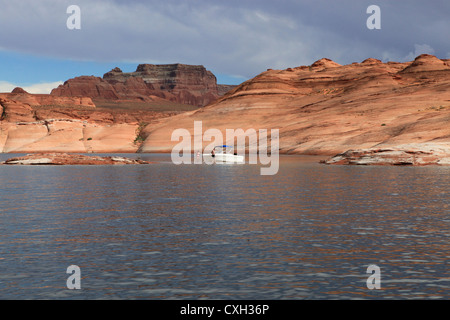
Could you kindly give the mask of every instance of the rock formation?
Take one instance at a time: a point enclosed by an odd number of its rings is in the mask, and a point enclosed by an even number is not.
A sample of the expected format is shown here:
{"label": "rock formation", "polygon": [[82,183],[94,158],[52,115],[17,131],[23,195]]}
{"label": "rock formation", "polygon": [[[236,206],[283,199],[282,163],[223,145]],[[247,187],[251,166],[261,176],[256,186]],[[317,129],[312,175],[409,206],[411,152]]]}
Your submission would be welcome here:
{"label": "rock formation", "polygon": [[[447,60],[441,60],[433,56],[421,55],[411,62],[402,63],[392,62],[383,63],[379,60],[370,58],[361,62],[342,66],[327,59],[322,59],[309,66],[303,66],[281,70],[268,70],[242,84],[214,103],[202,109],[178,115],[156,126],[147,127],[144,131],[147,138],[140,148],[141,152],[169,152],[177,142],[170,142],[171,133],[178,128],[184,128],[193,133],[193,121],[203,121],[203,132],[210,128],[220,129],[225,137],[227,129],[279,129],[280,139],[280,153],[322,155],[330,156],[350,150],[375,148],[383,149],[411,143],[450,143],[450,71]],[[204,146],[210,143],[205,141]]]}
{"label": "rock formation", "polygon": [[130,159],[128,158],[115,156],[111,157],[89,156],[84,155],[61,153],[39,153],[35,154],[31,154],[21,157],[15,157],[7,160],[1,163],[0,164],[7,165],[119,165],[142,164],[149,164],[149,162],[138,159]]}
{"label": "rock formation", "polygon": [[227,93],[231,91],[237,87],[239,86],[237,85],[228,85],[218,84],[218,92],[219,96],[223,96]]}
{"label": "rock formation", "polygon": [[29,93],[22,88],[18,87],[17,87],[15,88],[10,92],[13,94],[27,94]]}
{"label": "rock formation", "polygon": [[150,64],[139,64],[135,72],[124,73],[120,68],[115,68],[104,74],[103,78],[91,76],[83,76],[70,79],[58,87],[51,91],[51,95],[58,96],[86,96],[94,99],[113,100],[134,100],[147,101],[157,97],[183,104],[194,105],[200,107],[204,106],[216,100],[225,93],[225,89],[230,89],[234,86],[217,86],[216,77],[202,66],[197,66],[181,64],[154,65]]}
{"label": "rock formation", "polygon": [[[140,141],[136,141],[143,123],[150,123],[177,113],[181,106],[175,104],[167,105],[167,100],[161,99],[143,104],[128,104],[125,108],[120,105],[111,107],[96,107],[91,98],[75,96],[71,97],[40,94],[30,94],[21,88],[16,88],[10,93],[0,93],[0,152],[14,152],[18,153],[37,152],[136,152],[139,146]],[[163,110],[158,112],[158,108]]]}
{"label": "rock formation", "polygon": [[423,54],[418,56],[414,61],[401,71],[401,73],[419,72],[442,71],[446,71],[450,70],[450,66],[444,61],[439,59],[432,55],[427,54]]}
{"label": "rock formation", "polygon": [[113,87],[109,83],[98,77],[92,76],[80,76],[66,81],[61,85],[51,91],[51,96],[82,96],[92,98],[99,98],[115,100],[119,99],[119,96]]}
{"label": "rock formation", "polygon": [[[311,69],[315,69],[317,71],[331,68],[340,67],[341,65],[327,58],[323,58],[313,63],[310,67]],[[292,71],[292,67],[291,70],[288,71]]]}
{"label": "rock formation", "polygon": [[417,166],[434,165],[450,165],[450,145],[446,143],[436,144],[424,143],[426,144],[414,144],[397,146],[392,148],[353,150],[349,150],[343,153],[334,156],[323,162],[324,164],[351,165],[413,165]]}
{"label": "rock formation", "polygon": [[10,122],[26,122],[35,121],[36,117],[33,108],[47,106],[70,107],[80,107],[95,108],[95,105],[91,99],[87,97],[57,97],[44,94],[30,94],[21,88],[16,88],[10,93],[0,93],[0,119]]}
{"label": "rock formation", "polygon": [[[214,102],[202,108],[182,105],[149,93],[168,88],[165,97],[184,97],[189,100],[193,97],[183,93],[187,85],[196,88],[199,98],[202,88],[211,76],[207,71],[198,69],[194,72],[197,82],[188,77],[177,76],[180,72],[186,75],[182,64],[156,72],[152,65],[140,65],[134,73],[124,73],[118,68],[111,70],[105,78],[87,77],[81,82],[76,78],[68,81],[51,95],[31,95],[18,89],[12,93],[0,94],[0,151],[21,153],[36,152],[170,152],[177,142],[171,141],[172,132],[181,127],[193,133],[194,121],[202,121],[204,133],[209,128],[219,129],[226,137],[226,129],[259,129],[279,129],[281,154],[305,154],[331,156],[349,151],[348,156],[355,160],[358,154],[351,150],[363,150],[360,159],[367,162],[368,156],[387,159],[389,152],[395,152],[397,159],[407,159],[408,155],[415,154],[415,160],[422,154],[423,163],[434,157],[445,158],[445,152],[436,153],[437,145],[450,145],[450,60],[442,60],[430,55],[421,55],[413,61],[404,63],[390,62],[384,63],[377,59],[369,58],[360,63],[340,65],[328,59],[322,59],[310,65],[278,70],[270,69],[234,88]],[[152,80],[155,74],[167,74],[167,81]],[[78,93],[97,97],[79,97]],[[433,145],[433,154],[429,154],[429,145]],[[90,83],[92,88],[84,88],[84,83]],[[135,100],[123,100],[131,97],[139,97]],[[400,146],[414,145],[413,149]],[[205,140],[204,147],[211,142]],[[208,88],[218,89],[217,85]],[[411,160],[398,160],[407,163]],[[235,141],[223,141],[228,144]]]}

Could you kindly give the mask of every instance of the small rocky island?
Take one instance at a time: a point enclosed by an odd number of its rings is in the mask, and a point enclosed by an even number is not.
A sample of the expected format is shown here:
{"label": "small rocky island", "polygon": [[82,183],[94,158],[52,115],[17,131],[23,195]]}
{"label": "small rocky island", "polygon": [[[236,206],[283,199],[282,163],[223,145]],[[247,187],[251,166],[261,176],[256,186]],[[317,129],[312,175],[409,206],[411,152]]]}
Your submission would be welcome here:
{"label": "small rocky island", "polygon": [[149,162],[138,159],[132,159],[115,156],[99,157],[101,156],[90,156],[77,154],[61,153],[36,153],[34,154],[29,154],[25,156],[12,158],[0,163],[0,165],[117,165],[140,164],[151,164]]}
{"label": "small rocky island", "polygon": [[438,165],[450,165],[450,145],[446,143],[435,143],[433,144],[412,144],[395,147],[353,150],[349,150],[345,152],[336,155],[326,160],[321,162],[326,164],[349,165],[408,165],[415,166]]}

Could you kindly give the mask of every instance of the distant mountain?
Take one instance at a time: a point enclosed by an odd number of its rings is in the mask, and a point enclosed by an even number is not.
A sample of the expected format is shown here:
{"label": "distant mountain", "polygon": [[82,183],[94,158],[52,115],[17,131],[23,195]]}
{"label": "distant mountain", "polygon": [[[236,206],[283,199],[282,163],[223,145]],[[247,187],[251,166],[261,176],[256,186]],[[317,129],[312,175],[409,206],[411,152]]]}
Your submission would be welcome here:
{"label": "distant mountain", "polygon": [[52,90],[51,95],[60,96],[84,96],[92,98],[96,100],[125,100],[150,101],[157,97],[182,104],[195,105],[193,106],[202,107],[216,100],[233,86],[218,85],[215,76],[203,66],[199,66],[180,64],[155,65],[151,64],[139,64],[135,72],[124,73],[120,68],[115,68],[104,74],[103,78],[91,76],[82,76],[67,80],[64,84]]}

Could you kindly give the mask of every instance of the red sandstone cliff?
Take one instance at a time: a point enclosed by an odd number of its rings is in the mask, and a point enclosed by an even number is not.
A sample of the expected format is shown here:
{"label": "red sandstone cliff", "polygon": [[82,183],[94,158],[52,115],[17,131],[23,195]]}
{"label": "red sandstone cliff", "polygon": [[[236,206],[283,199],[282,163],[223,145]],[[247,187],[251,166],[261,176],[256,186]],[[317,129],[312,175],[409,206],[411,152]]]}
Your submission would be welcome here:
{"label": "red sandstone cliff", "polygon": [[181,64],[153,65],[151,64],[139,64],[135,72],[124,73],[119,68],[115,68],[104,74],[103,78],[91,76],[83,76],[74,78],[67,81],[62,85],[52,90],[51,95],[58,96],[86,96],[94,99],[113,100],[134,100],[147,101],[157,97],[169,100],[174,102],[202,107],[216,100],[228,90],[234,87],[230,86],[217,85],[216,77],[202,66],[197,66]]}
{"label": "red sandstone cliff", "polygon": [[169,151],[177,142],[170,142],[171,132],[177,128],[185,128],[193,132],[193,121],[202,121],[204,131],[210,128],[221,129],[225,138],[225,129],[280,129],[280,153],[335,155],[351,149],[380,148],[416,144],[416,149],[420,149],[420,145],[434,143],[441,145],[450,145],[450,60],[441,60],[431,55],[420,55],[413,62],[401,63],[392,62],[384,63],[376,59],[368,59],[362,62],[348,65],[340,65],[328,59],[322,59],[309,66],[304,66],[282,70],[269,70],[245,82],[214,103],[200,110],[178,115],[157,126],[148,127],[143,131],[147,138],[141,148],[141,152],[156,152]]}
{"label": "red sandstone cliff", "polygon": [[90,97],[74,96],[57,96],[45,94],[30,94],[20,88],[16,88],[10,93],[0,93],[0,152],[26,153],[31,152],[136,152],[140,142],[139,134],[143,125],[172,115],[181,112],[186,107],[160,98],[142,103],[138,102],[97,107]]}
{"label": "red sandstone cliff", "polygon": [[53,96],[83,96],[93,98],[101,98],[115,100],[119,99],[119,96],[115,89],[109,83],[102,79],[98,77],[92,76],[81,76],[65,81],[64,84],[52,90],[50,94]]}
{"label": "red sandstone cliff", "polygon": [[[155,90],[174,85],[172,94],[181,94],[184,83],[149,83],[143,78],[122,73],[117,69],[105,79],[89,77],[78,83],[74,78],[58,89],[61,95],[30,95],[18,89],[12,93],[0,94],[0,152],[34,152],[49,151],[78,152],[137,152],[169,152],[176,143],[171,141],[172,131],[181,127],[192,131],[194,121],[203,121],[203,132],[209,128],[221,129],[225,135],[225,129],[280,129],[280,153],[333,155],[351,150],[371,150],[346,153],[352,157],[359,153],[364,156],[372,154],[387,159],[392,155],[376,150],[394,150],[399,154],[430,154],[431,150],[440,150],[439,158],[447,152],[450,141],[450,60],[442,60],[430,55],[420,55],[413,62],[401,63],[392,62],[384,63],[376,59],[367,59],[360,63],[340,65],[328,59],[321,59],[311,65],[281,70],[268,70],[234,88],[215,102],[201,109],[187,109],[181,104],[169,105],[167,99],[147,95],[147,90]],[[109,97],[112,107],[92,107],[90,98],[75,97],[77,92],[87,96]],[[146,96],[132,104],[121,105],[125,87],[133,87],[129,94]],[[147,81],[151,76],[151,67],[142,66],[135,72],[146,73]],[[90,82],[95,86],[83,92],[83,83]],[[63,90],[73,90],[65,94],[75,96],[63,98]],[[168,107],[176,111],[167,113]]]}
{"label": "red sandstone cliff", "polygon": [[61,97],[44,94],[30,94],[21,88],[16,88],[10,93],[0,93],[0,110],[1,120],[10,122],[31,121],[36,121],[36,116],[33,108],[50,106],[67,107],[78,107],[95,108],[95,105],[90,97],[71,97],[61,96]]}

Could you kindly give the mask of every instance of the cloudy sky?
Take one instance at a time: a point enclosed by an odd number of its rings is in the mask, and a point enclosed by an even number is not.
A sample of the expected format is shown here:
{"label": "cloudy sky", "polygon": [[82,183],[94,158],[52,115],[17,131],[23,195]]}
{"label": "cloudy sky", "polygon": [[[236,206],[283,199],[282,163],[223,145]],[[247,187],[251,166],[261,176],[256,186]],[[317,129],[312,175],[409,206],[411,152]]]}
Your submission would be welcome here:
{"label": "cloudy sky", "polygon": [[[369,57],[377,58],[384,61],[410,61],[422,53],[430,53],[442,58],[450,58],[450,0],[444,0],[269,0],[133,0],[69,0],[0,0],[0,91],[9,91],[16,86],[21,86],[32,92],[47,92],[69,78],[82,75],[93,75],[100,76],[118,65],[124,72],[134,71],[138,63],[152,63],[156,64],[177,63],[203,65],[217,76],[219,83],[238,84],[269,68],[278,69],[310,64],[324,56],[342,64],[360,62]],[[381,11],[381,29],[369,30],[365,22],[372,15],[366,11],[370,5],[378,5]],[[66,21],[74,17],[66,9],[73,4],[80,8],[80,29],[69,29]]]}

